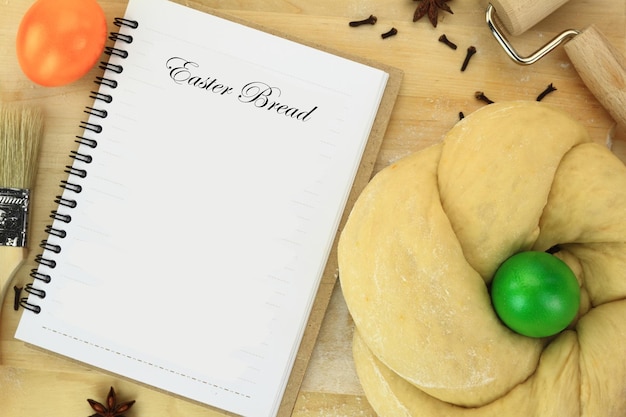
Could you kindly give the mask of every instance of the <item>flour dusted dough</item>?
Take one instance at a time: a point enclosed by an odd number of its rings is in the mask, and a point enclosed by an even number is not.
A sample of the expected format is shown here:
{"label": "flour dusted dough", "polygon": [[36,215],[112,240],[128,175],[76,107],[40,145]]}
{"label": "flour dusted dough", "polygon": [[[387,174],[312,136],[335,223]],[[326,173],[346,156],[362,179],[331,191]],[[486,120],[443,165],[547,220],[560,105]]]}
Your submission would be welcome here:
{"label": "flour dusted dough", "polygon": [[[626,167],[606,149],[591,142],[583,126],[561,111],[537,102],[513,102],[488,105],[455,125],[442,142],[405,158],[377,174],[356,202],[339,242],[339,262],[342,290],[355,325],[354,357],[360,379],[370,401],[381,416],[560,416],[626,416],[626,319],[626,273]],[[488,285],[497,267],[512,254],[526,250],[545,250],[558,243],[562,250],[558,255],[573,268],[580,283],[583,297],[578,322],[552,340],[527,338],[511,331],[497,319],[489,300]]]}
{"label": "flour dusted dough", "polygon": [[358,364],[358,375],[368,399],[375,407],[380,417],[543,417],[580,417],[579,393],[580,379],[577,366],[579,351],[574,333],[569,331],[560,339],[559,343],[550,345],[545,351],[535,373],[529,379],[522,382],[507,394],[481,407],[475,408],[465,408],[442,401],[425,393],[401,378],[378,360],[369,350],[358,333],[356,333],[353,348],[355,360]]}

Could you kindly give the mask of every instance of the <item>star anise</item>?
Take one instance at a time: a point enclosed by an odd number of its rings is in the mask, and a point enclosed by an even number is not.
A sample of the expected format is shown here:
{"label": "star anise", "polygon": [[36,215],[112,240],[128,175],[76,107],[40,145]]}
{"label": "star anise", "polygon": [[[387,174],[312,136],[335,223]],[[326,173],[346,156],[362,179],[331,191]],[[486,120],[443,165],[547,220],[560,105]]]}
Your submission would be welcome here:
{"label": "star anise", "polygon": [[451,0],[419,0],[420,2],[416,9],[414,14],[413,21],[414,22],[427,15],[433,27],[437,26],[438,15],[439,9],[443,10],[451,14],[454,14],[450,8],[446,3],[446,2]]}
{"label": "star anise", "polygon": [[94,400],[90,399],[87,400],[92,408],[96,413],[89,417],[123,417],[123,413],[129,410],[135,402],[134,400],[118,404],[117,405],[116,394],[112,386],[106,398],[106,406]]}

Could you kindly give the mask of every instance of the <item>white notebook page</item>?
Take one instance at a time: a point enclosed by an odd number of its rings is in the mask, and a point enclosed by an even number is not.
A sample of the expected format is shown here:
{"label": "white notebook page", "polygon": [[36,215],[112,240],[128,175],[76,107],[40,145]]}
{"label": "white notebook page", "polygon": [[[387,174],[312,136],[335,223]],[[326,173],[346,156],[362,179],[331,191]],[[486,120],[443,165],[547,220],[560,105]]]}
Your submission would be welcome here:
{"label": "white notebook page", "polygon": [[101,86],[101,92],[113,96],[112,104],[94,102],[94,107],[108,111],[105,119],[92,116],[88,122],[102,126],[102,133],[85,132],[99,142],[97,148],[80,147],[79,152],[93,156],[92,163],[76,161],[74,167],[88,171],[85,179],[70,177],[69,181],[83,186],[80,195],[67,190],[63,196],[77,201],[77,208],[58,207],[59,213],[71,215],[71,224],[55,221],[54,228],[67,231],[67,238],[49,236],[49,242],[63,248],[58,254],[45,251],[42,257],[56,261],[56,267],[40,266],[39,271],[52,277],[43,300],[34,300],[41,308],[41,314],[24,313],[15,337],[47,349],[203,403],[249,417],[275,416],[290,372],[351,186],[384,90],[387,73],[163,0],[131,0],[125,18],[138,21],[138,29],[119,29],[134,38],[130,45],[118,41],[117,47],[129,53],[125,59],[113,55],[109,62],[124,67],[121,75],[107,71],[104,77],[116,80],[118,87]]}

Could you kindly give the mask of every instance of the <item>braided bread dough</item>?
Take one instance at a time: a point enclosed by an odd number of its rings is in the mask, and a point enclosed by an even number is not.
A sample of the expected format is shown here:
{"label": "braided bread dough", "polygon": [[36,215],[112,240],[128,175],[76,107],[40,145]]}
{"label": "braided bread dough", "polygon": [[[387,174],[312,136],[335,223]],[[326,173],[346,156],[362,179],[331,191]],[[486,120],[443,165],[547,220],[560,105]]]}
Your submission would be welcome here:
{"label": "braided bread dough", "polygon": [[[457,123],[442,142],[409,156],[378,173],[356,202],[339,242],[339,268],[343,293],[355,324],[354,357],[360,380],[371,404],[381,416],[560,416],[626,416],[626,209],[626,167],[608,149],[591,142],[583,126],[563,112],[539,102],[510,102],[488,105]],[[512,332],[499,321],[491,305],[488,286],[497,267],[511,255],[524,250],[545,250],[557,244],[562,250],[556,254],[574,270],[581,286],[581,307],[577,318],[568,329],[551,339],[531,339]]]}

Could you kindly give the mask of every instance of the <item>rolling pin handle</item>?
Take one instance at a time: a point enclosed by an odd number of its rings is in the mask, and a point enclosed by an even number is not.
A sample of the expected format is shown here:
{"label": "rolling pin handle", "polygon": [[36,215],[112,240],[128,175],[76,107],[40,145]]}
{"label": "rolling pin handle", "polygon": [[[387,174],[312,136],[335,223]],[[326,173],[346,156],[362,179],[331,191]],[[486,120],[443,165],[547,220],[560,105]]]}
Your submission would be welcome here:
{"label": "rolling pin handle", "polygon": [[564,4],[570,0],[490,0],[491,4],[495,7],[499,18],[506,29],[512,36],[520,35],[542,20]]}
{"label": "rolling pin handle", "polygon": [[626,127],[626,61],[623,55],[609,43],[607,39],[595,26],[591,25],[567,44],[564,47],[569,58],[583,81],[588,88],[619,125]]}
{"label": "rolling pin handle", "polygon": [[526,56],[520,55],[511,44],[504,32],[499,26],[497,22],[502,20],[496,14],[494,6],[489,4],[486,11],[486,22],[494,37],[510,58],[519,65],[529,65],[534,63],[562,44],[579,35],[579,31],[572,29],[567,30],[561,33],[552,39],[546,44],[530,55]]}

